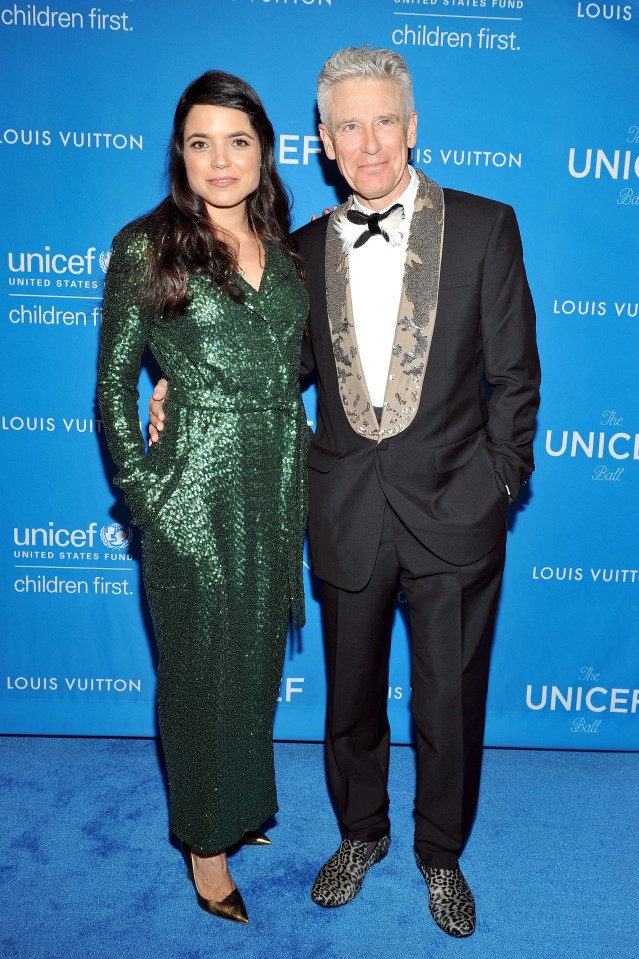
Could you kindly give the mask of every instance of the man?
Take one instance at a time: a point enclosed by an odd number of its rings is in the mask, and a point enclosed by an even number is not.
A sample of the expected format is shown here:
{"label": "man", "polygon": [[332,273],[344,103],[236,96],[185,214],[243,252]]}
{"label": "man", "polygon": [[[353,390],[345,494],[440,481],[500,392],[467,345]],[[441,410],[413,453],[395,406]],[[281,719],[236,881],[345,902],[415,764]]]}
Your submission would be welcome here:
{"label": "man", "polygon": [[384,857],[390,844],[387,785],[390,737],[387,710],[390,637],[398,587],[405,591],[411,620],[412,702],[417,751],[415,855],[428,887],[431,914],[442,930],[459,938],[475,931],[475,906],[458,861],[474,817],[479,786],[490,651],[505,554],[506,508],[533,471],[532,444],[540,378],[533,305],[526,279],[517,222],[510,206],[440,187],[407,164],[418,131],[410,76],[403,58],[388,50],[347,48],[332,55],[317,80],[321,138],[327,156],[336,161],[353,194],[335,213],[304,226],[295,234],[306,266],[311,306],[302,367],[318,373],[318,425],[309,451],[309,532],[314,571],[322,581],[328,688],[326,755],[329,782],[343,839],[338,850],[319,871],[311,896],[321,906],[340,906],[357,896],[369,867]]}

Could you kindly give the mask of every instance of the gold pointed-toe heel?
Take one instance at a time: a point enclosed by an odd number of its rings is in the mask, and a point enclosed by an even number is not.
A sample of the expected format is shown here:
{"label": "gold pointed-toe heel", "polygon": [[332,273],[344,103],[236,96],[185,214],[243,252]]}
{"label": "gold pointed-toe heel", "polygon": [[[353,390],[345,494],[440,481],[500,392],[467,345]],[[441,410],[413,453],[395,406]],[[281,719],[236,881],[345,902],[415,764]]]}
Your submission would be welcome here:
{"label": "gold pointed-toe heel", "polygon": [[270,839],[265,834],[259,830],[252,830],[244,833],[239,842],[240,845],[261,846],[267,846],[272,844]]}
{"label": "gold pointed-toe heel", "polygon": [[244,902],[240,892],[236,887],[224,900],[210,900],[203,897],[199,892],[195,884],[197,899],[198,903],[203,910],[216,917],[242,924],[248,924],[249,920]]}
{"label": "gold pointed-toe heel", "polygon": [[192,851],[184,847],[185,858],[187,865],[189,879],[193,882],[198,904],[204,911],[216,917],[243,924],[247,924],[249,920],[244,901],[237,887],[222,900],[207,899],[199,891],[196,879]]}

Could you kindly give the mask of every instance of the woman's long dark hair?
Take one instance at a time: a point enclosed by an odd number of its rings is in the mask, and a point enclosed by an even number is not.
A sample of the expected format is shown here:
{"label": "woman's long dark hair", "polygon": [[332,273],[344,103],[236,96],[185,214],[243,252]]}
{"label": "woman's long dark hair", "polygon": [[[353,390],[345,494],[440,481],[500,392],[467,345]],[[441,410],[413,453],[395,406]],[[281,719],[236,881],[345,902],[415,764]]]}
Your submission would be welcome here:
{"label": "woman's long dark hair", "polygon": [[234,253],[226,241],[212,230],[204,201],[189,187],[184,160],[184,128],[189,111],[196,105],[212,105],[236,109],[246,114],[258,138],[261,154],[260,180],[257,189],[246,201],[249,227],[260,240],[271,242],[291,256],[299,275],[303,278],[303,266],[290,235],[290,205],[288,195],[276,169],[274,148],[275,140],[273,128],[255,91],[241,79],[221,71],[208,71],[189,85],[182,95],[176,109],[169,151],[170,194],[153,211],[136,222],[148,238],[148,273],[143,305],[154,313],[169,317],[183,313],[188,303],[187,280],[193,273],[208,274],[234,300],[241,301],[242,295],[234,281],[237,265]]}

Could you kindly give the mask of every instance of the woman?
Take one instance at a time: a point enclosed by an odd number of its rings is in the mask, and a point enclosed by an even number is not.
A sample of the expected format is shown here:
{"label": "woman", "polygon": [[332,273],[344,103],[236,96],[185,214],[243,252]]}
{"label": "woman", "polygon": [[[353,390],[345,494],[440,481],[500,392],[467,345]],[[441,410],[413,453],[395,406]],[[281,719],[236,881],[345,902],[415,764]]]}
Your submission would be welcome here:
{"label": "woman", "polygon": [[[120,471],[116,478],[143,533],[143,576],[159,650],[158,711],[169,782],[172,831],[182,840],[200,905],[211,914],[247,923],[245,905],[228,871],[225,849],[240,841],[260,842],[259,826],[277,810],[272,749],[272,726],[291,608],[295,622],[303,622],[302,549],[305,524],[304,469],[308,429],[298,387],[300,343],[308,306],[300,262],[289,238],[289,205],[275,166],[273,129],[255,92],[237,77],[212,70],[193,82],[178,101],[170,149],[171,193],[155,210],[124,228],[116,237],[106,283],[99,369],[99,398],[109,446]],[[142,351],[147,344],[170,381],[163,438],[146,456],[139,426],[137,385]]]}

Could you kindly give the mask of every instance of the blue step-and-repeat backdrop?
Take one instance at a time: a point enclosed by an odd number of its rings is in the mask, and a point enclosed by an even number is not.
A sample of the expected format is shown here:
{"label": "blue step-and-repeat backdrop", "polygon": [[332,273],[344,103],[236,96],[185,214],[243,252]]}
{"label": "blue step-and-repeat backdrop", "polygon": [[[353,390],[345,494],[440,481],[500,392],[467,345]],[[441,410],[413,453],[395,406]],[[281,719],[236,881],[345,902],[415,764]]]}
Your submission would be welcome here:
{"label": "blue step-and-repeat backdrop", "polygon": [[[339,46],[367,44],[390,47],[406,57],[414,77],[420,131],[412,162],[441,184],[507,201],[517,209],[536,306],[544,379],[536,447],[537,472],[510,523],[509,553],[491,674],[487,743],[494,745],[637,750],[639,703],[639,116],[637,89],[639,4],[564,0],[237,0],[1,0],[0,27],[4,94],[0,122],[2,197],[0,244],[0,435],[2,443],[0,733],[155,735],[154,646],[140,581],[139,540],[110,484],[111,470],[94,397],[103,280],[112,237],[124,223],[153,206],[165,193],[164,159],[174,105],[187,82],[212,67],[239,74],[259,90],[277,132],[279,169],[293,192],[296,226],[335,200],[320,159],[314,107],[314,80],[325,58]],[[308,626],[290,641],[276,720],[277,738],[321,739],[325,688],[317,588],[308,572]],[[410,741],[408,641],[400,593],[388,694],[394,741]],[[141,378],[142,419],[154,371],[148,365]],[[314,420],[314,394],[306,395],[309,420]]]}

